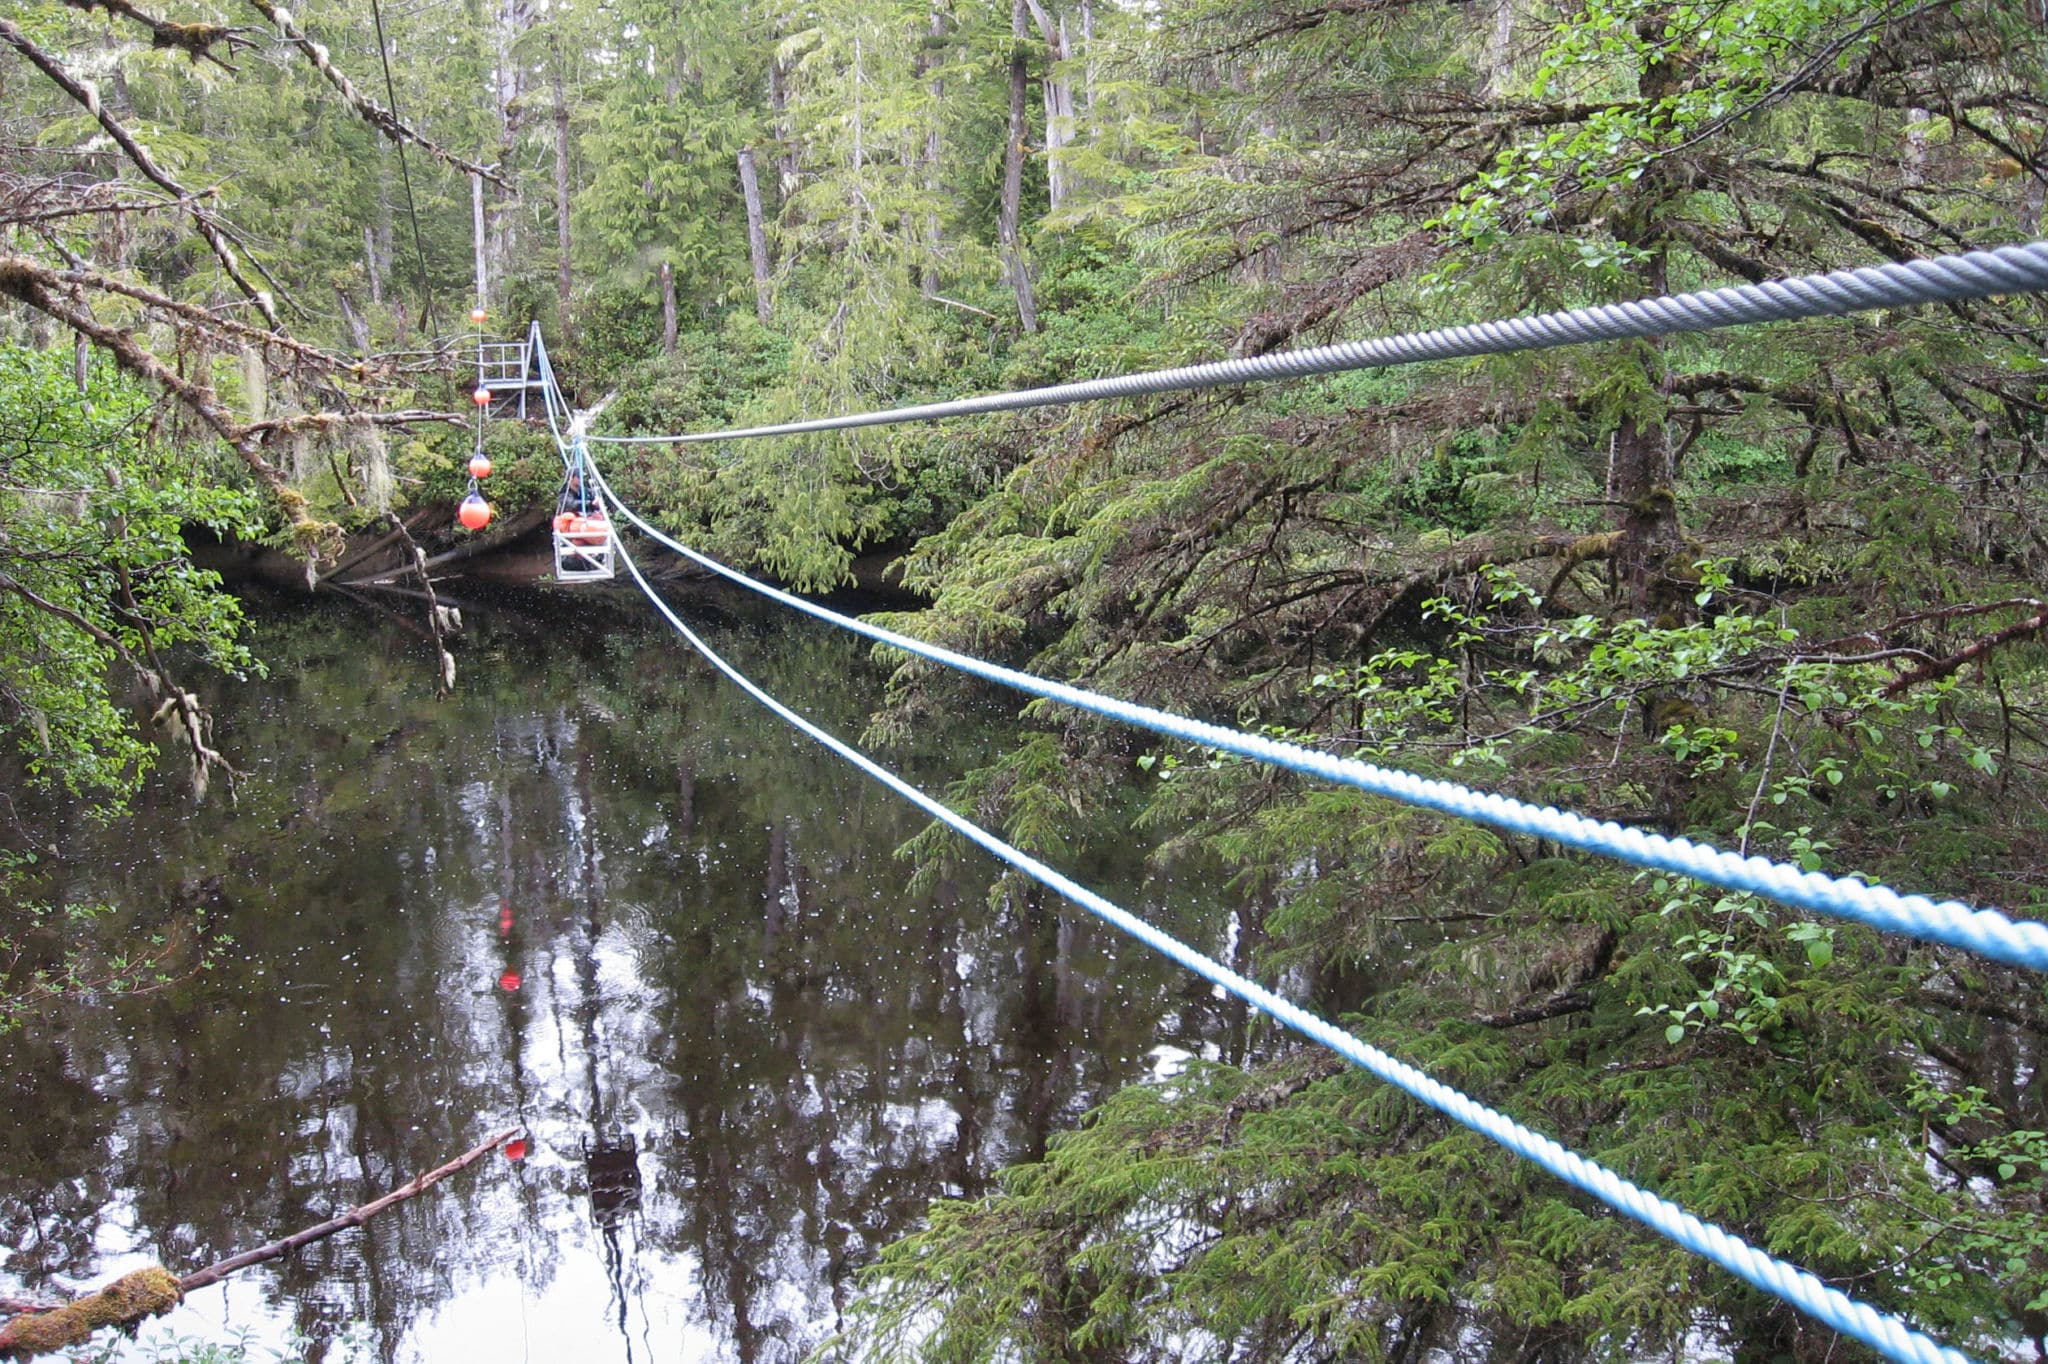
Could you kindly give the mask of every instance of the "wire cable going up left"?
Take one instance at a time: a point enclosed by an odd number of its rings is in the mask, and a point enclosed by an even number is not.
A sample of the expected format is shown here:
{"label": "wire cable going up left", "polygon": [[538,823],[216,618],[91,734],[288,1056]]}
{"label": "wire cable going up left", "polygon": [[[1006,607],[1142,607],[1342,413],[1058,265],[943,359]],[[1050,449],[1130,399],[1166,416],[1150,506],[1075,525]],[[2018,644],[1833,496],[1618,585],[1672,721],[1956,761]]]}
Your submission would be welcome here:
{"label": "wire cable going up left", "polygon": [[[623,546],[618,552],[638,587],[671,626],[714,667],[772,713],[995,857],[1293,1030],[1334,1051],[1362,1069],[1729,1272],[1901,1364],[1968,1364],[1968,1357],[1921,1334],[1899,1318],[1855,1300],[1806,1271],[1770,1255],[1724,1229],[1701,1221],[1689,1212],[1296,1005],[1180,941],[984,829],[782,703],[707,645],[655,591]],[[620,515],[631,515],[592,464],[587,466],[604,501]]]}

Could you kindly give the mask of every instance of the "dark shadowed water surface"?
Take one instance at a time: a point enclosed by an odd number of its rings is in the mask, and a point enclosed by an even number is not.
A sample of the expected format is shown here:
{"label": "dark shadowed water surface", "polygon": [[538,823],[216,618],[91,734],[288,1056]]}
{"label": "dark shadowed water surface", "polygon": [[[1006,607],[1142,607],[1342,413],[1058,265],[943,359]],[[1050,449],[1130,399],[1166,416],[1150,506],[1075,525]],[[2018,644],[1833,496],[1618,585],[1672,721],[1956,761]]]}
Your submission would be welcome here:
{"label": "dark shadowed water surface", "polygon": [[[200,1293],[153,1335],[307,1342],[306,1357],[518,1361],[792,1360],[832,1331],[860,1266],[921,1219],[930,1198],[974,1193],[1112,1090],[1231,1034],[1233,1022],[1208,990],[1066,907],[990,892],[993,863],[970,853],[952,878],[918,892],[894,850],[923,826],[915,814],[724,686],[630,600],[534,595],[472,605],[456,696],[435,701],[425,645],[408,623],[359,607],[259,609],[255,642],[272,676],[216,690],[221,745],[248,769],[234,810],[158,791],[118,827],[74,830],[67,893],[108,902],[138,932],[184,924],[195,905],[232,940],[213,972],[153,996],[67,1009],[0,1041],[0,1291],[75,1287],[153,1259],[183,1273],[371,1198],[515,1121],[533,1137],[524,1162],[495,1159],[371,1223]],[[692,599],[684,609],[757,678],[842,734],[858,735],[881,690],[865,646],[821,627]],[[1140,910],[1215,947],[1223,930],[1191,885],[1146,877],[1124,835],[1063,859]],[[1015,732],[994,702],[890,755],[929,789],[994,756]]]}

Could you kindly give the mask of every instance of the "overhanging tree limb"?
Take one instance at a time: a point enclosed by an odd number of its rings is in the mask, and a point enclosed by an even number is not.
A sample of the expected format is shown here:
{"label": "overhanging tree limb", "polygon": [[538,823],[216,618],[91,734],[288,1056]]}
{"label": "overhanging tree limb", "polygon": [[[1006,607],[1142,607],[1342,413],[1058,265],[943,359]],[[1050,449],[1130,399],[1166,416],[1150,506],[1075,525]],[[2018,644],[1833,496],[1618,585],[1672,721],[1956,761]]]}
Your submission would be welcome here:
{"label": "overhanging tree limb", "polygon": [[0,16],[0,40],[13,48],[92,115],[128,158],[147,178],[191,209],[193,222],[228,276],[245,295],[253,301],[273,328],[282,327],[270,294],[256,287],[242,271],[239,258],[223,230],[194,194],[166,172],[123,124],[104,108],[96,90],[73,77],[60,61],[37,45],[13,22]]}
{"label": "overhanging tree limb", "polygon": [[243,35],[247,29],[201,23],[181,24],[147,13],[126,0],[62,0],[69,7],[88,12],[97,10],[130,20],[148,30],[153,48],[182,50],[195,61],[205,59],[231,73],[238,70],[212,49],[223,44],[229,53],[257,46]]}
{"label": "overhanging tree limb", "polygon": [[247,0],[251,7],[269,19],[292,44],[299,49],[356,113],[394,143],[412,143],[441,161],[468,174],[479,176],[506,190],[512,188],[509,182],[489,167],[460,157],[425,137],[355,87],[348,77],[333,65],[328,49],[299,30],[288,10],[267,0]]}

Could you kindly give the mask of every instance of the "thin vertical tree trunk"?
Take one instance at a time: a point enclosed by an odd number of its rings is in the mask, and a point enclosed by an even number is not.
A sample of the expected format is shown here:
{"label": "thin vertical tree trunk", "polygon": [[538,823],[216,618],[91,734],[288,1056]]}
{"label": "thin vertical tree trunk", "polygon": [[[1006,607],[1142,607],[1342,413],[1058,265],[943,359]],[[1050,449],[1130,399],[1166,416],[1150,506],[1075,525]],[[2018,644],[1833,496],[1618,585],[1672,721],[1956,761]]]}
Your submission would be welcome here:
{"label": "thin vertical tree trunk", "polygon": [[676,351],[678,335],[678,320],[677,303],[673,265],[664,259],[659,268],[663,325],[662,346],[664,354],[673,355]]}
{"label": "thin vertical tree trunk", "polygon": [[1928,144],[1928,126],[1931,116],[1925,108],[1913,107],[1907,110],[1906,151],[1901,178],[1908,187],[1924,185]]}
{"label": "thin vertical tree trunk", "polygon": [[998,237],[1007,275],[1016,298],[1021,328],[1028,333],[1036,333],[1038,324],[1033,286],[1021,239],[1022,174],[1026,128],[1028,77],[1025,44],[1028,37],[1026,0],[1013,0],[1009,99],[1008,140],[999,208]]}
{"label": "thin vertical tree trunk", "polygon": [[753,148],[744,145],[738,152],[738,168],[746,213],[749,253],[753,276],[757,316],[762,323],[769,323],[771,315],[769,254],[765,232],[763,208]]}
{"label": "thin vertical tree trunk", "polygon": [[1049,207],[1056,212],[1066,200],[1070,187],[1064,149],[1074,140],[1074,113],[1071,83],[1061,69],[1071,55],[1065,18],[1054,21],[1038,0],[1025,0],[1026,6],[1049,50],[1050,60],[1042,80],[1049,201]]}
{"label": "thin vertical tree trunk", "polygon": [[558,327],[565,336],[569,332],[571,299],[573,286],[571,205],[570,194],[570,117],[561,65],[562,54],[556,50],[550,73],[553,121],[555,133],[554,176],[558,261],[557,267]]}
{"label": "thin vertical tree trunk", "polygon": [[371,337],[366,321],[351,299],[347,292],[337,287],[336,292],[337,301],[358,354],[367,354],[371,346]]}
{"label": "thin vertical tree trunk", "polygon": [[382,274],[380,270],[374,229],[366,223],[363,228],[364,256],[369,295],[372,305],[381,306],[383,302],[383,289]]}
{"label": "thin vertical tree trunk", "polygon": [[482,176],[471,175],[474,243],[475,307],[488,308],[487,275],[486,217],[484,190]]}
{"label": "thin vertical tree trunk", "polygon": [[781,198],[785,203],[800,188],[800,172],[794,127],[788,115],[787,69],[779,59],[771,63],[769,70],[769,99],[775,133],[780,145],[776,160]]}
{"label": "thin vertical tree trunk", "polygon": [[378,290],[373,301],[380,303],[385,301],[384,285],[394,280],[395,223],[392,203],[389,153],[380,147],[379,160],[378,195],[374,242],[370,252],[373,281]]}
{"label": "thin vertical tree trunk", "polygon": [[1093,57],[1094,35],[1094,9],[1093,0],[1081,0],[1080,8],[1084,75],[1082,114],[1091,122],[1094,116],[1095,96],[1095,69]]}
{"label": "thin vertical tree trunk", "polygon": [[1512,49],[1515,24],[1514,0],[1496,0],[1495,4],[1493,29],[1488,54],[1488,77],[1485,92],[1490,98],[1499,98],[1505,95],[1512,72]]}
{"label": "thin vertical tree trunk", "polygon": [[[940,199],[940,164],[943,149],[941,115],[944,105],[945,81],[933,76],[929,87],[932,111],[927,127],[923,157],[924,187],[929,204],[924,225],[927,255],[921,273],[921,290],[927,296],[935,295],[940,287],[937,260],[941,244],[941,226],[937,206]],[[944,36],[945,29],[944,17],[937,9],[929,13],[928,33],[934,41]],[[920,74],[929,74],[939,63],[934,50],[919,59]]]}

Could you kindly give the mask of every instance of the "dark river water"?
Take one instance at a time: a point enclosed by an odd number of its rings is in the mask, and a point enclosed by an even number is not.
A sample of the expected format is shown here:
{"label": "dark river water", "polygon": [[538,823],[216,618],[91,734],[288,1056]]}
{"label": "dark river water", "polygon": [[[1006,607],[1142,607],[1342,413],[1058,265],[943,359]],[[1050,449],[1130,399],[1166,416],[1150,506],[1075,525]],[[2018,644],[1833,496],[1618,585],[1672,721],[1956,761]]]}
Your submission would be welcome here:
{"label": "dark river water", "polygon": [[[794,1360],[829,1335],[878,1247],[920,1224],[930,1199],[977,1193],[1116,1087],[1230,1043],[1242,1026],[1205,987],[1069,908],[996,886],[992,861],[964,850],[956,875],[918,892],[896,850],[923,820],[722,684],[634,599],[537,594],[470,604],[457,694],[435,700],[427,647],[410,622],[350,604],[252,609],[269,678],[213,687],[221,745],[245,770],[233,809],[218,798],[199,811],[161,783],[118,825],[71,829],[62,892],[115,906],[114,921],[134,934],[187,924],[196,906],[227,941],[213,970],[148,996],[67,1006],[0,1040],[0,1292],[71,1289],[152,1260],[183,1274],[366,1201],[515,1122],[531,1134],[524,1161],[495,1158],[354,1230],[200,1292],[123,1357],[160,1358],[167,1340],[250,1340],[257,1358],[522,1361]],[[882,689],[866,647],[823,626],[693,597],[682,608],[756,678],[841,734],[858,736]],[[1226,941],[1226,914],[1202,903],[1200,874],[1149,876],[1123,831],[1065,858],[1080,877],[1213,950]],[[930,790],[993,758],[1016,731],[994,698],[889,758]]]}

